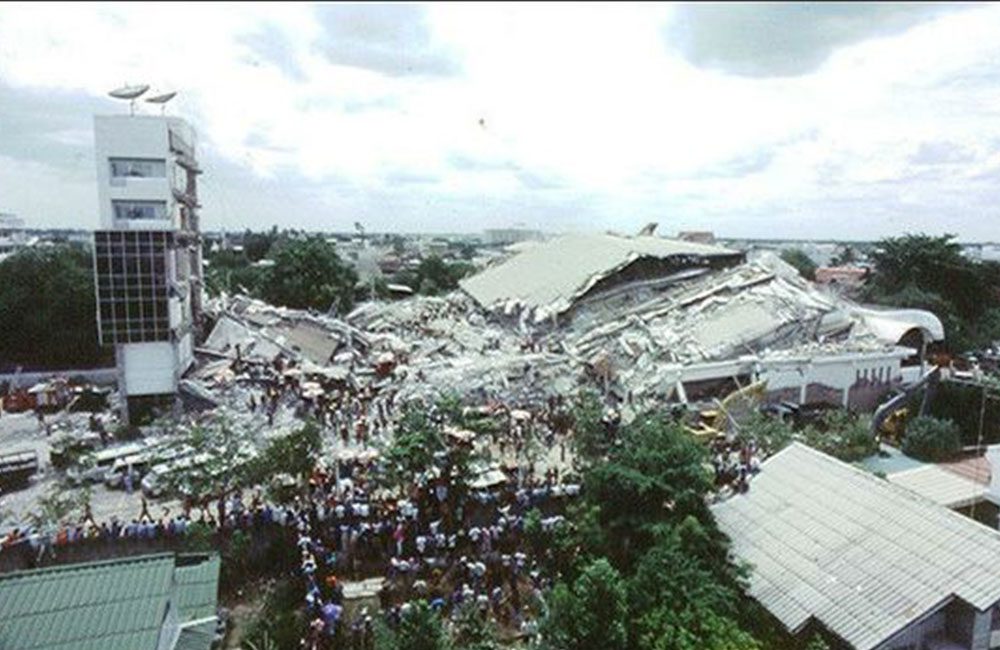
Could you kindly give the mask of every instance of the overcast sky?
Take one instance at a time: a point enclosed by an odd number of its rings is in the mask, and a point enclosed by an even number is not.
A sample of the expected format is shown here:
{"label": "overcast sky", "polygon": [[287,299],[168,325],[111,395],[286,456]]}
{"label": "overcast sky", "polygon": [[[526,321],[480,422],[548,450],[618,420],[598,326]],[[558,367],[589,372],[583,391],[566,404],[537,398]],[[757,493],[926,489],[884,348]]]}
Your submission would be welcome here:
{"label": "overcast sky", "polygon": [[474,232],[493,227],[528,226],[552,231],[612,229],[631,232],[654,220],[667,235],[681,229],[707,229],[723,236],[866,239],[908,231],[953,232],[968,240],[1000,239],[1000,5],[814,4],[622,5],[210,5],[0,5],[0,211],[14,211],[34,226],[97,227],[92,115],[127,111],[105,93],[128,81],[181,92],[167,111],[190,119],[199,133],[204,228],[285,227],[348,231],[357,220],[372,230]]}

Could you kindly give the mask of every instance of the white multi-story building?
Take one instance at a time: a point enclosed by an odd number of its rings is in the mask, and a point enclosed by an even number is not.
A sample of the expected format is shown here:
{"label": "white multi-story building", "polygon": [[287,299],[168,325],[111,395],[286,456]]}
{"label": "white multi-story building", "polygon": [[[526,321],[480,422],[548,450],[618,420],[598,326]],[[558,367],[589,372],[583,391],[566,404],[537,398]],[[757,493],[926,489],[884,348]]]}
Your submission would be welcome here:
{"label": "white multi-story building", "polygon": [[115,346],[121,392],[127,397],[130,419],[135,419],[143,404],[163,405],[172,400],[181,377],[191,364],[201,310],[202,264],[198,217],[197,176],[200,172],[195,157],[195,133],[183,120],[169,116],[96,116],[95,129],[99,209],[101,230],[96,231],[94,253],[98,311],[98,329],[102,344]]}
{"label": "white multi-story building", "polygon": [[0,261],[19,251],[36,243],[38,238],[29,237],[25,229],[24,221],[12,213],[6,213],[0,212]]}

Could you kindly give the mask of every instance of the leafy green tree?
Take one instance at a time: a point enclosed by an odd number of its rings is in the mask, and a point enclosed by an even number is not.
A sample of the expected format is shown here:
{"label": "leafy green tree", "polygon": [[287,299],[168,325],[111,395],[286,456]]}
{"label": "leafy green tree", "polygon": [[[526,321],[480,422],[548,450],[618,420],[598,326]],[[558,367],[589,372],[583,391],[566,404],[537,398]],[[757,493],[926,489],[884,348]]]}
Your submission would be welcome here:
{"label": "leafy green tree", "polygon": [[849,266],[855,264],[858,260],[859,257],[857,252],[853,246],[849,245],[844,245],[840,252],[832,259],[831,264],[834,266]]}
{"label": "leafy green tree", "polygon": [[545,647],[555,650],[588,650],[595,648],[614,650],[628,648],[628,612],[625,587],[621,574],[603,557],[589,565],[574,582],[571,589],[564,583],[558,583],[552,592],[549,605],[549,614],[543,623],[542,631]]}
{"label": "leafy green tree", "polygon": [[231,250],[223,250],[206,256],[205,279],[206,288],[213,294],[224,292],[231,294],[244,293],[253,296],[257,296],[270,269],[253,266],[251,261],[244,253]]}
{"label": "leafy green tree", "polygon": [[269,232],[262,232],[258,233],[247,230],[243,237],[243,251],[247,259],[251,262],[255,262],[266,257],[274,244],[280,240],[284,235],[279,234],[277,226],[273,226]]}
{"label": "leafy green tree", "polygon": [[501,645],[499,641],[496,625],[473,603],[467,603],[458,610],[455,620],[455,626],[452,638],[454,647],[463,650],[501,650]]}
{"label": "leafy green tree", "polygon": [[56,486],[52,486],[46,493],[37,499],[36,506],[29,514],[29,519],[35,527],[43,531],[53,529],[65,521],[82,518],[89,509],[91,498],[91,492],[89,488],[79,491],[65,491]]}
{"label": "leafy green tree", "polygon": [[933,462],[948,460],[954,457],[961,449],[961,435],[955,423],[949,420],[943,420],[932,417],[925,416],[914,418],[907,426],[902,448],[903,452],[918,459]]}
{"label": "leafy green tree", "polygon": [[638,650],[763,650],[762,646],[752,635],[741,629],[735,620],[721,616],[711,610],[683,609],[677,610],[663,605],[641,615],[638,625],[643,631],[637,643]]}
{"label": "leafy green tree", "polygon": [[384,461],[387,475],[390,482],[397,486],[404,486],[412,483],[420,475],[435,464],[436,455],[446,451],[446,445],[441,428],[429,419],[425,410],[414,406],[408,406],[399,421],[396,434],[384,454]]}
{"label": "leafy green tree", "polygon": [[419,293],[432,296],[447,292],[457,288],[459,280],[473,272],[474,268],[471,264],[464,262],[449,263],[436,256],[429,256],[421,261],[416,269],[402,271],[395,276],[394,282],[409,286]]}
{"label": "leafy green tree", "polygon": [[804,648],[804,650],[830,650],[830,646],[823,637],[823,636],[817,633],[811,636]]}
{"label": "leafy green tree", "polygon": [[837,409],[825,413],[817,426],[808,426],[803,429],[802,436],[806,444],[846,462],[854,462],[872,455],[878,451],[877,441],[871,431],[868,418],[863,418],[844,410]]}
{"label": "leafy green tree", "polygon": [[800,249],[788,249],[783,251],[780,256],[782,260],[796,268],[803,277],[808,280],[814,281],[817,268],[817,266],[805,252]]}
{"label": "leafy green tree", "polygon": [[593,391],[582,391],[574,398],[571,408],[570,418],[573,433],[572,443],[577,459],[585,465],[601,462],[610,450],[614,441],[603,422],[604,410],[597,393]]}
{"label": "leafy green tree", "polygon": [[21,365],[27,368],[74,368],[112,365],[113,349],[99,347],[97,332],[93,262],[89,249],[81,246],[61,245],[52,247],[25,249],[0,262],[0,365]]}
{"label": "leafy green tree", "polygon": [[422,601],[413,602],[412,608],[407,614],[403,616],[395,636],[395,649],[400,650],[449,650],[452,646],[445,630],[440,616],[430,608],[426,602]]}
{"label": "leafy green tree", "polygon": [[881,240],[870,256],[875,268],[865,286],[865,298],[870,301],[895,306],[928,309],[937,314],[945,324],[948,345],[953,350],[959,351],[980,346],[989,342],[990,332],[981,331],[977,324],[986,313],[1000,306],[1000,265],[976,262],[963,256],[961,247],[950,234],[938,237],[921,234],[909,234],[905,236]]}
{"label": "leafy green tree", "polygon": [[274,647],[284,650],[301,647],[299,642],[305,635],[307,625],[300,606],[302,596],[300,583],[294,580],[283,578],[275,583],[268,591],[263,606],[249,623],[244,637],[261,648]]}
{"label": "leafy green tree", "polygon": [[586,475],[584,485],[586,496],[592,503],[599,504],[601,521],[616,548],[610,550],[613,556],[626,563],[638,556],[649,546],[657,526],[664,523],[679,523],[690,515],[714,529],[713,520],[703,497],[712,489],[712,478],[707,467],[707,451],[700,445],[678,424],[659,413],[643,414],[625,428],[621,444],[612,449],[607,462],[595,466]]}
{"label": "leafy green tree", "polygon": [[313,309],[324,312],[335,306],[340,313],[346,313],[352,307],[358,278],[354,270],[342,262],[334,245],[320,236],[312,236],[302,240],[282,240],[270,254],[274,262],[262,284],[261,297],[270,303],[294,308]]}
{"label": "leafy green tree", "polygon": [[657,650],[669,648],[688,648],[747,649],[759,647],[753,637],[740,629],[736,621],[744,574],[729,562],[727,545],[721,543],[696,519],[689,517],[679,525],[662,531],[656,544],[639,561],[634,575],[628,582],[629,604],[637,619],[633,629],[633,645],[641,650]]}
{"label": "leafy green tree", "polygon": [[322,435],[316,423],[310,420],[294,431],[283,436],[270,440],[262,452],[249,469],[249,479],[255,483],[262,483],[275,474],[286,474],[304,478],[312,471],[322,450]]}

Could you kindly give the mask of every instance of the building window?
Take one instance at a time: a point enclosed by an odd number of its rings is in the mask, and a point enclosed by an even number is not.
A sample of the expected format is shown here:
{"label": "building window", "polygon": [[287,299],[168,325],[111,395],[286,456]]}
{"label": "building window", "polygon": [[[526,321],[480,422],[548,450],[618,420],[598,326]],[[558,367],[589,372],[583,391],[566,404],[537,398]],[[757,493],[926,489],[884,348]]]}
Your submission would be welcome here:
{"label": "building window", "polygon": [[165,160],[161,159],[110,158],[111,173],[112,177],[119,178],[165,178],[166,174]]}
{"label": "building window", "polygon": [[116,344],[170,340],[168,295],[167,260],[174,246],[172,233],[155,231],[97,231],[95,235],[95,264],[98,308],[101,340],[103,344]]}
{"label": "building window", "polygon": [[114,200],[112,203],[116,219],[145,220],[162,220],[167,218],[166,201],[128,201]]}

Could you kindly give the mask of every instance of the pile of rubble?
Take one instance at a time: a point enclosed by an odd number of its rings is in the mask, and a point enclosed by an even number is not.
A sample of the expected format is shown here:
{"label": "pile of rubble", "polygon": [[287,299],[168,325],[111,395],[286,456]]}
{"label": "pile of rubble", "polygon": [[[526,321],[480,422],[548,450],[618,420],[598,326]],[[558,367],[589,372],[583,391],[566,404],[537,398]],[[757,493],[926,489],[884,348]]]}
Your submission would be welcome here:
{"label": "pile of rubble", "polygon": [[587,383],[639,399],[670,399],[678,369],[736,359],[777,359],[887,350],[896,345],[869,323],[864,310],[801,279],[795,270],[772,255],[725,269],[682,273],[653,288],[631,285],[580,301],[558,325],[520,321],[484,309],[460,290],[443,297],[419,296],[400,301],[361,304],[343,320],[298,310],[279,308],[245,297],[216,300],[217,324],[200,351],[209,360],[191,375],[195,380],[220,379],[233,359],[269,363],[278,355],[299,360],[303,372],[337,378],[357,388],[370,384],[380,388],[390,385],[403,400],[457,392],[476,402],[528,403],[555,394],[568,395]]}

